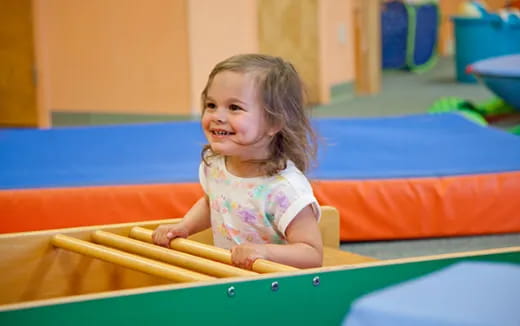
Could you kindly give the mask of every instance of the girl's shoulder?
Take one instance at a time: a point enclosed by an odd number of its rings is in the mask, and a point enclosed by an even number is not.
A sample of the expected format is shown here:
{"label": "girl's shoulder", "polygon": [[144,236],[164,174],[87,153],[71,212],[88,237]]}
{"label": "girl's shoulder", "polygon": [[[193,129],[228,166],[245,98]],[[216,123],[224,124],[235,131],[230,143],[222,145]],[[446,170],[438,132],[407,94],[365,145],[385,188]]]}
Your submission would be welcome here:
{"label": "girl's shoulder", "polygon": [[308,191],[312,189],[309,181],[302,171],[299,170],[292,161],[288,161],[287,167],[274,177],[275,183],[278,183],[279,186],[283,186],[292,188],[299,192],[302,191]]}
{"label": "girl's shoulder", "polygon": [[199,176],[205,178],[210,176],[213,177],[220,175],[220,177],[224,177],[225,165],[221,156],[219,155],[212,155],[210,156],[205,156],[203,160],[200,162],[199,169]]}

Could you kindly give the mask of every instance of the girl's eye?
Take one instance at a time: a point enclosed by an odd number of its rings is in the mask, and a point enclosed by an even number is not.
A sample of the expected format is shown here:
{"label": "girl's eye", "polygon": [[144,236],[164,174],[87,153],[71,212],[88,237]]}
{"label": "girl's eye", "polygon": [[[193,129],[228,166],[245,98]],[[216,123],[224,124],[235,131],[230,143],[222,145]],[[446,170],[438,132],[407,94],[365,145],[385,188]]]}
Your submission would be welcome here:
{"label": "girl's eye", "polygon": [[232,105],[229,106],[229,109],[232,111],[238,111],[243,109],[240,106],[232,104]]}
{"label": "girl's eye", "polygon": [[207,103],[206,103],[205,107],[209,109],[213,109],[217,107],[216,106],[214,103],[209,102]]}

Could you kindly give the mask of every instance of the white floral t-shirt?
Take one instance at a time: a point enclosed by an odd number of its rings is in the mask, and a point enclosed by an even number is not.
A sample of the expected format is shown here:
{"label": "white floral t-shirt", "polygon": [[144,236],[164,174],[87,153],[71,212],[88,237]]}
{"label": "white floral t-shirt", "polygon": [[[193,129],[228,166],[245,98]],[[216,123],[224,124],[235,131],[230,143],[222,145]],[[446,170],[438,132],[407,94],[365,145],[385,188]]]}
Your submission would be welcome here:
{"label": "white floral t-shirt", "polygon": [[288,225],[302,209],[311,204],[316,217],[319,221],[321,213],[319,205],[313,194],[310,184],[301,171],[297,169],[293,162],[289,161],[286,169],[274,176],[270,177],[243,178],[235,176],[228,172],[225,165],[225,157],[217,156],[209,159],[209,167],[202,162],[199,169],[199,176],[201,185],[209,199],[214,244],[219,247],[229,249],[234,245],[246,242],[283,244],[287,242],[285,238],[285,232]]}

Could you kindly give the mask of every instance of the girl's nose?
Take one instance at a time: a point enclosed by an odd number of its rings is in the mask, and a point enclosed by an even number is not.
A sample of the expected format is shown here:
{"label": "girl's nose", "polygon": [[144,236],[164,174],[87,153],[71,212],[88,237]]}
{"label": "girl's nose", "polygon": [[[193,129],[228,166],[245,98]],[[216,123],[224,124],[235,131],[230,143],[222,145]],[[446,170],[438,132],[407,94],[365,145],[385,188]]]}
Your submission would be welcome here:
{"label": "girl's nose", "polygon": [[226,120],[226,113],[225,109],[221,108],[217,108],[217,109],[214,114],[214,119],[219,123],[224,123]]}

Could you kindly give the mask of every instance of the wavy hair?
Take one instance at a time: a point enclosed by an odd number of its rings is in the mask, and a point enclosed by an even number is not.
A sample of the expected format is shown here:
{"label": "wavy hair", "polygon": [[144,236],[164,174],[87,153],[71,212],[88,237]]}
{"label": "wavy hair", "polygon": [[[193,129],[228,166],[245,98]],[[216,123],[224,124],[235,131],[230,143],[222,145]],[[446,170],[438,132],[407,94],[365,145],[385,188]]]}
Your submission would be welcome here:
{"label": "wavy hair", "polygon": [[[201,95],[203,109],[207,98],[208,90],[217,74],[224,71],[230,71],[244,73],[252,73],[255,78],[259,97],[264,110],[265,121],[271,126],[275,126],[280,129],[273,137],[269,145],[269,156],[264,160],[257,161],[266,175],[271,176],[286,168],[288,159],[292,161],[300,171],[306,172],[315,160],[317,151],[317,137],[311,125],[308,111],[305,107],[305,89],[301,78],[292,64],[278,57],[259,54],[243,54],[231,57],[217,64],[210,73],[205,87]],[[208,164],[207,158],[218,155],[211,150],[211,145],[207,144],[203,147],[201,155],[204,162]]]}

